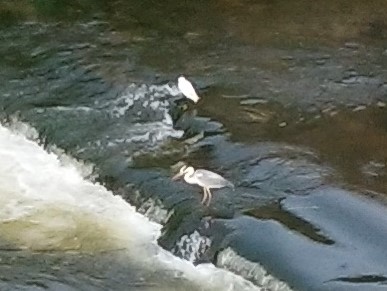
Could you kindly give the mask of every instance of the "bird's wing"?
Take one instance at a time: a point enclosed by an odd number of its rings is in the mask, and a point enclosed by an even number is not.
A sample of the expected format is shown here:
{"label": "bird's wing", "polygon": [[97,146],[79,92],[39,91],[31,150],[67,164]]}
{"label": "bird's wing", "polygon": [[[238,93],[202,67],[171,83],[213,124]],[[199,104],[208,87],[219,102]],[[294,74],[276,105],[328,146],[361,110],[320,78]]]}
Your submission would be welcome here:
{"label": "bird's wing", "polygon": [[218,174],[207,170],[201,169],[199,169],[195,171],[195,175],[197,179],[206,185],[210,185],[218,187],[223,187],[228,186],[232,187],[232,183],[227,180]]}
{"label": "bird's wing", "polygon": [[218,174],[211,171],[206,170],[202,169],[197,169],[199,170],[196,170],[195,174],[199,177],[205,177],[217,179],[223,179],[223,177]]}
{"label": "bird's wing", "polygon": [[182,80],[179,84],[180,89],[184,95],[189,96],[197,96],[197,94],[195,90],[190,82],[186,80]]}

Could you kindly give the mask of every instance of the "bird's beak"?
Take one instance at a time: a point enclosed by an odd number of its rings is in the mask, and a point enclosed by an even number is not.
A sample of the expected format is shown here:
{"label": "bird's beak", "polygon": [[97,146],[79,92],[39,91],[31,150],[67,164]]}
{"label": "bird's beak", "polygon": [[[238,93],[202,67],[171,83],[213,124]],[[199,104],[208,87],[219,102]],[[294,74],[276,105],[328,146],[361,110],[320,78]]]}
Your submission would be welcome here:
{"label": "bird's beak", "polygon": [[181,177],[183,174],[181,173],[177,173],[176,175],[172,177],[173,182],[174,181]]}

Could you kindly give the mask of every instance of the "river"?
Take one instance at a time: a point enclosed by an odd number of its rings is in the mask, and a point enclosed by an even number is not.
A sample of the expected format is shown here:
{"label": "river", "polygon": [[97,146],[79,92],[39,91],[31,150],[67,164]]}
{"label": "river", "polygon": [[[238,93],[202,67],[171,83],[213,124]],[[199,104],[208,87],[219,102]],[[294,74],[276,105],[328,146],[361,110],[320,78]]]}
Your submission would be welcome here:
{"label": "river", "polygon": [[[386,144],[387,62],[387,5],[382,1],[327,1],[323,4],[306,1],[191,1],[75,1],[21,1],[0,1],[0,81],[0,198],[3,209],[0,214],[0,290],[385,290],[387,282]],[[170,178],[183,163],[220,173],[235,184],[236,189],[214,190],[210,206],[201,205],[202,189]],[[193,83],[202,99],[195,105],[182,96],[177,87],[177,77],[183,73]]]}

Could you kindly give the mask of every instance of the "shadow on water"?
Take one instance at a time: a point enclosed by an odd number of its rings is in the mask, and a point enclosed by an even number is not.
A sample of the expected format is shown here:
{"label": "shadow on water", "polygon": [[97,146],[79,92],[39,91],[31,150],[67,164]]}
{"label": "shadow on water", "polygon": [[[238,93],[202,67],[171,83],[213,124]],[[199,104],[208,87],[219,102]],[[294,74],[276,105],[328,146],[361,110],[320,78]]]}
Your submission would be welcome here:
{"label": "shadow on water", "polygon": [[245,212],[246,216],[251,216],[261,220],[274,220],[279,222],[287,226],[290,230],[294,230],[317,242],[326,244],[331,245],[335,242],[331,240],[323,235],[319,234],[319,230],[315,228],[312,224],[305,221],[282,209],[279,204],[266,205],[267,206]]}

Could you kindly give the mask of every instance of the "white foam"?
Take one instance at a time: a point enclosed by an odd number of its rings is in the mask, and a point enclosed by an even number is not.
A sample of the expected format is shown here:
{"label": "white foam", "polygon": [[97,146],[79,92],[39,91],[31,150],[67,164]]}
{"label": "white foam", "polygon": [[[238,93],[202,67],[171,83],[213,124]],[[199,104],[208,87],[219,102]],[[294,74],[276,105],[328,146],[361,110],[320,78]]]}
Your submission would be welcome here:
{"label": "white foam", "polygon": [[155,111],[159,111],[163,112],[168,110],[169,104],[165,99],[163,103],[160,99],[164,97],[171,96],[177,96],[181,94],[179,90],[176,86],[170,87],[168,84],[164,85],[150,85],[148,86],[144,84],[140,85],[130,84],[122,94],[122,95],[115,99],[106,103],[102,107],[112,108],[110,110],[113,115],[118,118],[124,115],[134,106],[136,102],[141,102],[141,107]]}
{"label": "white foam", "polygon": [[86,178],[90,180],[95,180],[96,176],[94,173],[94,165],[92,164],[77,160],[74,158],[66,154],[64,150],[59,148],[54,145],[50,145],[47,147],[47,151],[51,152],[58,156],[58,158],[61,164],[65,166],[71,167],[75,167],[78,173],[84,178]]}
{"label": "white foam", "polygon": [[210,265],[195,266],[174,256],[157,246],[156,241],[160,234],[161,226],[148,220],[125,201],[102,186],[84,179],[77,166],[73,166],[70,158],[64,165],[56,154],[47,152],[35,142],[28,139],[22,134],[0,126],[0,204],[2,208],[0,215],[0,237],[7,239],[9,243],[22,247],[38,250],[75,250],[98,251],[121,249],[127,249],[128,261],[137,262],[143,267],[147,265],[150,270],[170,270],[177,276],[181,276],[201,286],[203,290],[261,290],[238,276]]}
{"label": "white foam", "polygon": [[[184,131],[180,130],[174,130],[170,123],[173,122],[168,119],[169,115],[166,115],[165,119],[160,122],[137,123],[128,128],[125,136],[129,136],[125,140],[125,142],[147,142],[147,146],[154,146],[165,140],[170,137],[177,138],[183,137]],[[119,140],[115,140],[116,143]]]}
{"label": "white foam", "polygon": [[152,110],[156,110],[158,107],[159,109],[160,103],[159,101],[154,101],[150,103],[150,108],[152,108]]}
{"label": "white foam", "polygon": [[[57,155],[45,151],[36,143],[26,139],[24,135],[11,133],[8,129],[0,126],[0,200],[4,210],[0,212],[0,231],[5,229],[7,238],[22,247],[38,249],[60,249],[83,248],[88,249],[109,247],[124,247],[129,242],[149,241],[157,237],[160,226],[149,222],[146,218],[136,213],[134,208],[128,204],[119,196],[115,196],[102,186],[83,179],[78,167],[73,165],[69,159],[66,165],[62,164]],[[109,237],[117,230],[120,234],[120,239],[113,242],[111,246],[106,246],[93,243],[88,244],[84,241],[77,243],[69,240],[69,232],[58,233],[58,229],[72,229],[74,237],[82,236],[88,220],[92,221],[96,219],[97,228],[88,234],[90,239],[97,236],[97,231],[103,232]],[[56,238],[40,239],[49,231],[56,233]],[[144,224],[143,228],[137,230],[135,241],[131,232],[139,224]],[[18,232],[14,233],[8,229],[11,222],[17,226]],[[24,230],[26,235],[22,236]]]}
{"label": "white foam", "polygon": [[76,107],[68,106],[58,106],[50,108],[57,111],[69,111],[73,112],[76,111],[80,111],[89,112],[94,110],[95,109],[85,106],[80,106]]}
{"label": "white foam", "polygon": [[163,204],[159,199],[155,199],[149,198],[147,200],[142,203],[140,208],[136,210],[151,220],[158,223],[162,224],[166,223],[171,216],[174,212],[174,210],[170,211],[167,209],[165,209]]}
{"label": "white foam", "polygon": [[240,256],[231,249],[227,248],[218,255],[218,264],[226,269],[231,270],[240,275],[254,282],[259,286],[261,286],[266,289],[264,290],[289,291],[293,290],[284,282],[279,280],[267,272],[265,268],[258,263],[251,262],[244,258]]}

